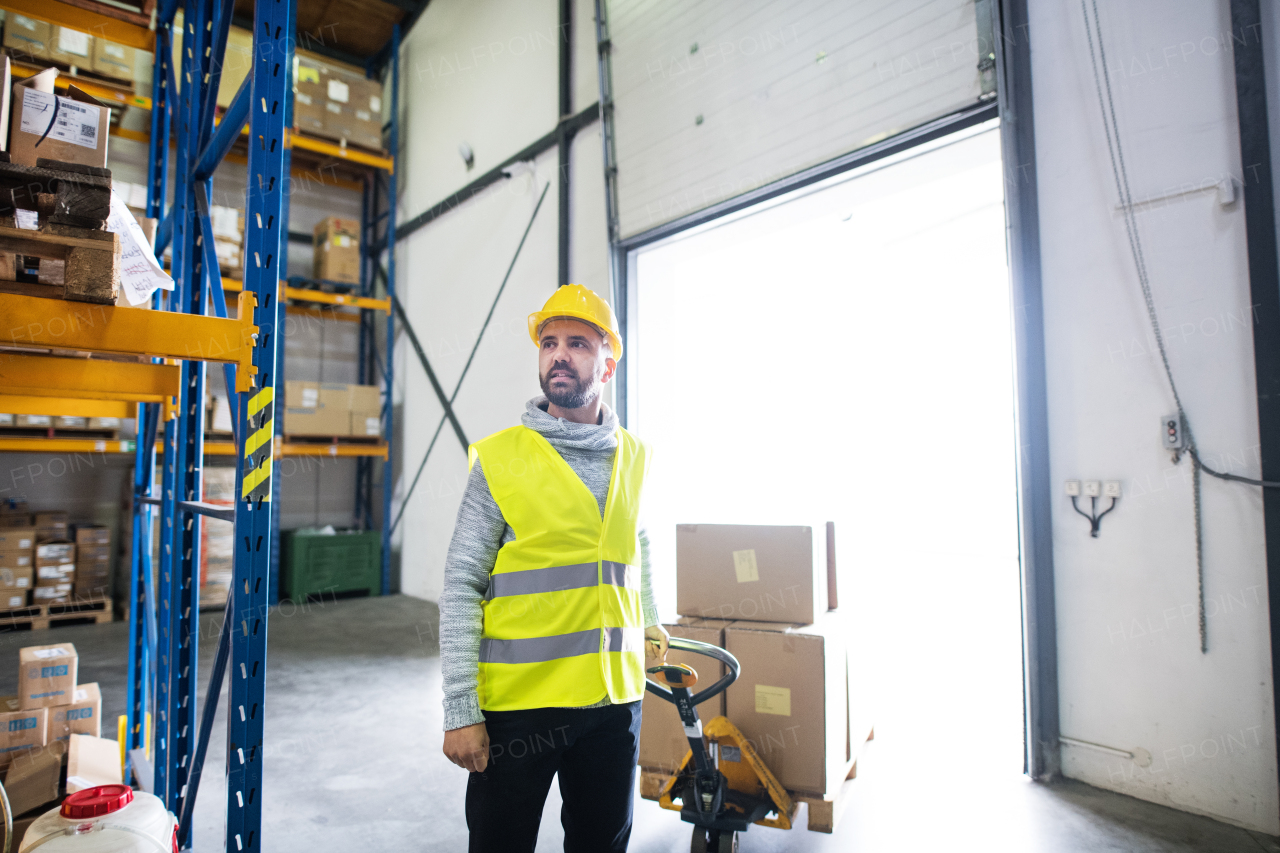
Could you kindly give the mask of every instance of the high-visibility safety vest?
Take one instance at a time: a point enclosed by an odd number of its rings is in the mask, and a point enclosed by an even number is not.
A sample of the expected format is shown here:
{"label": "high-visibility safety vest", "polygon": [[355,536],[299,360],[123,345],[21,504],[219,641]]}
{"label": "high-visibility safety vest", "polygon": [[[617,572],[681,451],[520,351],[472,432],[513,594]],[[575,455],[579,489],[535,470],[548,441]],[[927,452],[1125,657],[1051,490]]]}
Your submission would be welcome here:
{"label": "high-visibility safety vest", "polygon": [[479,656],[478,698],[481,709],[497,711],[593,705],[607,697],[615,704],[640,700],[644,691],[644,641],[637,517],[649,456],[647,447],[622,428],[617,429],[618,440],[603,518],[596,497],[545,438],[525,426],[516,426],[488,437],[470,446],[469,466],[478,458],[492,495],[516,538],[500,547],[483,604],[483,630]]}

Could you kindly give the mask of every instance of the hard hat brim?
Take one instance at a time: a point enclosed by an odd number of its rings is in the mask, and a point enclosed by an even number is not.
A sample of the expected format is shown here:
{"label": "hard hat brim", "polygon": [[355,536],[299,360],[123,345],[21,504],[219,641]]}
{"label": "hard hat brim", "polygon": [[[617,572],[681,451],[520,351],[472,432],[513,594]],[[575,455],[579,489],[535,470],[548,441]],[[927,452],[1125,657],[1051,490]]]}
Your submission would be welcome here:
{"label": "hard hat brim", "polygon": [[571,319],[586,323],[609,340],[614,360],[618,361],[622,358],[623,347],[620,338],[610,330],[600,326],[594,317],[587,313],[569,309],[536,312],[528,316],[528,328],[531,339],[536,345],[540,345],[539,336],[540,328],[547,322],[554,319]]}

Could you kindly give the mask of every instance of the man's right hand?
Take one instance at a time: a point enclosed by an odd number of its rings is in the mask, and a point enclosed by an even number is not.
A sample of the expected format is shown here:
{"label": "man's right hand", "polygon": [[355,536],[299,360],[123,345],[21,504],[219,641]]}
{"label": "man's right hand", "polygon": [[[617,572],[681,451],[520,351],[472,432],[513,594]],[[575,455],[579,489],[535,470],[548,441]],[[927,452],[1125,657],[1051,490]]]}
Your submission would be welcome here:
{"label": "man's right hand", "polygon": [[452,763],[472,772],[483,772],[487,767],[489,756],[489,741],[485,723],[479,723],[473,725],[447,731],[444,738],[443,752]]}

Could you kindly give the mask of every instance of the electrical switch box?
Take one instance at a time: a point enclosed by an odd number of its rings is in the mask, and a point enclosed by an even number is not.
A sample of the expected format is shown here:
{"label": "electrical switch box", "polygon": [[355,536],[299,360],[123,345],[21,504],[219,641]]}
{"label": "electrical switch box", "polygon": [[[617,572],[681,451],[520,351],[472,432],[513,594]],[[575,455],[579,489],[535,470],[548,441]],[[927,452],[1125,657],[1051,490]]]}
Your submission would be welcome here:
{"label": "electrical switch box", "polygon": [[1167,450],[1177,451],[1185,449],[1185,442],[1184,431],[1180,415],[1175,413],[1164,417],[1161,421],[1163,448]]}
{"label": "electrical switch box", "polygon": [[1120,481],[1105,481],[1103,485],[1103,495],[1112,498],[1119,498],[1121,495],[1121,485]]}
{"label": "electrical switch box", "polygon": [[1101,493],[1101,481],[1091,480],[1083,482],[1083,495],[1089,497],[1098,497]]}
{"label": "electrical switch box", "polygon": [[1065,484],[1065,491],[1067,496],[1072,497],[1077,497],[1081,495],[1081,481],[1072,479],[1074,480],[1067,480]]}

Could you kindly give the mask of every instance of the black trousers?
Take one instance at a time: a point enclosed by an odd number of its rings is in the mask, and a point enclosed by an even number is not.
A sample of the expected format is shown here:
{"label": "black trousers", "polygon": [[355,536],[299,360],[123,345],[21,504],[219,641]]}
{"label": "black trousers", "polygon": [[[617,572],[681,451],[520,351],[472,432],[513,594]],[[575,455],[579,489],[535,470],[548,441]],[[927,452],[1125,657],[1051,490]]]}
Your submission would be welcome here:
{"label": "black trousers", "polygon": [[470,773],[466,797],[466,818],[470,834],[469,853],[534,853],[540,821],[552,778],[558,774],[563,804],[561,817],[565,832],[565,853],[601,853],[627,850],[632,824],[633,797],[641,719],[641,702],[591,708],[551,708],[501,712],[485,711],[486,726],[490,741],[490,760],[484,773]]}

